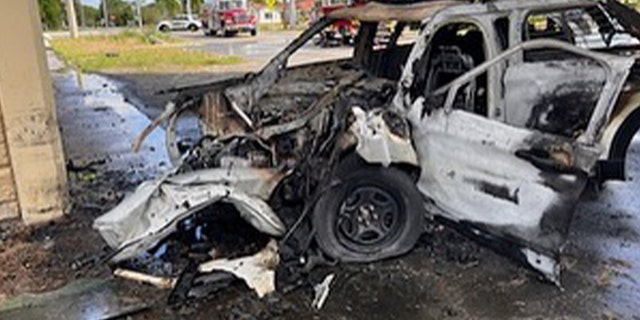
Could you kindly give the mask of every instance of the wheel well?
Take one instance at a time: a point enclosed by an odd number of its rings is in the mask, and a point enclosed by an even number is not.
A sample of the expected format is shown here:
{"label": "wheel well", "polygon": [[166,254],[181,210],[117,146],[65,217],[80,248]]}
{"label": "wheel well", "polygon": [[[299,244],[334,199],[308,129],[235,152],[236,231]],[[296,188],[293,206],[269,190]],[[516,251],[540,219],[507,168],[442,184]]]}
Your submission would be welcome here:
{"label": "wheel well", "polygon": [[[366,165],[383,166],[378,163],[372,163],[368,162],[358,155],[354,147],[342,151],[339,157],[339,161],[350,161],[362,165],[368,164]],[[417,181],[420,176],[421,171],[420,167],[413,164],[396,162],[397,163],[391,163],[388,167],[392,167],[404,172],[412,178],[412,180]]]}
{"label": "wheel well", "polygon": [[637,108],[629,114],[616,132],[610,146],[607,160],[601,161],[599,162],[597,171],[598,179],[602,182],[608,180],[626,180],[626,175],[625,168],[627,152],[630,144],[633,138],[640,128],[640,108]]}

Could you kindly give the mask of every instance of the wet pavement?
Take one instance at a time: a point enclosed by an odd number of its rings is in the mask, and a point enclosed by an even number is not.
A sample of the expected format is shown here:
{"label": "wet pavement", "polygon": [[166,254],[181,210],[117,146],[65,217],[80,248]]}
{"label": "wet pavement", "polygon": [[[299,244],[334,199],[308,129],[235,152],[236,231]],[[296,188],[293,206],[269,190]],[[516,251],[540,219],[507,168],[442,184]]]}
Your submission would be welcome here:
{"label": "wet pavement", "polygon": [[140,151],[136,153],[131,151],[133,140],[151,121],[133,106],[121,93],[121,85],[100,75],[84,74],[73,71],[56,74],[54,78],[57,97],[59,123],[62,129],[64,150],[67,160],[77,167],[83,167],[90,164],[103,165],[111,171],[126,171],[128,175],[136,175],[147,178],[156,176],[160,168],[167,166],[168,160],[164,142],[164,133],[161,129],[153,132],[146,140]]}
{"label": "wet pavement", "polygon": [[[240,281],[206,298],[171,308],[166,305],[166,291],[113,278],[104,266],[95,265],[101,272],[77,272],[78,254],[86,258],[92,250],[97,255],[104,247],[96,233],[89,228],[91,219],[110,208],[140,181],[166,170],[167,163],[162,130],[154,132],[140,154],[131,154],[130,148],[133,138],[150,121],[131,104],[133,97],[122,95],[121,84],[99,75],[80,75],[68,70],[58,70],[54,75],[59,118],[70,168],[71,192],[75,205],[69,220],[84,222],[76,227],[66,229],[67,221],[58,225],[59,231],[36,230],[33,242],[40,248],[49,248],[48,242],[55,241],[52,260],[30,273],[30,277],[56,277],[65,281],[66,287],[41,285],[15,289],[0,307],[0,319],[103,319],[117,316],[138,319],[427,319],[640,319],[640,180],[634,179],[628,182],[609,182],[598,192],[591,190],[586,193],[578,207],[563,257],[562,289],[542,281],[532,272],[442,226],[433,226],[411,253],[401,258],[364,265],[347,265],[315,270],[296,290],[281,290],[260,300]],[[312,310],[313,284],[320,282],[328,272],[337,274],[325,305],[320,311]],[[628,168],[631,176],[640,176],[640,138],[631,145]],[[37,294],[18,295],[26,291],[49,292]],[[55,268],[46,267],[61,260],[65,261]],[[145,99],[139,99],[135,105],[144,104]],[[91,211],[83,210],[83,206],[92,207]],[[110,190],[113,194],[104,198]]]}
{"label": "wet pavement", "polygon": [[60,289],[42,294],[24,294],[19,296],[0,307],[0,319],[39,319],[43,320],[68,319],[109,319],[124,313],[133,314],[149,308],[149,304],[142,303],[140,297],[133,294],[123,287],[125,283],[118,282],[107,279],[91,279],[77,280]]}

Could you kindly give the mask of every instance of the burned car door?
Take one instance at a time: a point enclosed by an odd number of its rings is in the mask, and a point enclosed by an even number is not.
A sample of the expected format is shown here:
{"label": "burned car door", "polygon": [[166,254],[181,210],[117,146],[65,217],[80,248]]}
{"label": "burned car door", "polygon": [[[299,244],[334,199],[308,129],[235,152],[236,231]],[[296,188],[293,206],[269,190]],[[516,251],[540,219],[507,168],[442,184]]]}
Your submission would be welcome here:
{"label": "burned car door", "polygon": [[[429,200],[430,211],[455,223],[458,228],[482,239],[528,264],[556,283],[559,279],[558,253],[565,237],[575,204],[583,190],[600,152],[596,142],[628,74],[632,59],[594,53],[556,40],[532,40],[513,47],[487,61],[483,60],[482,52],[474,52],[464,47],[464,39],[455,40],[456,35],[467,35],[480,29],[468,24],[459,24],[452,30],[442,29],[434,34],[429,45],[417,44],[408,62],[396,102],[404,106],[412,127],[412,137],[419,159],[422,173],[417,186]],[[508,58],[543,49],[551,49],[569,53],[573,58],[550,58],[544,61],[523,61],[510,65],[504,72],[496,73]],[[483,92],[492,90],[496,93],[485,98]],[[491,76],[499,77],[501,81],[487,82]],[[495,83],[505,87],[495,88],[486,83]],[[436,65],[441,59],[448,62],[440,67]],[[443,30],[449,34],[438,34]]]}

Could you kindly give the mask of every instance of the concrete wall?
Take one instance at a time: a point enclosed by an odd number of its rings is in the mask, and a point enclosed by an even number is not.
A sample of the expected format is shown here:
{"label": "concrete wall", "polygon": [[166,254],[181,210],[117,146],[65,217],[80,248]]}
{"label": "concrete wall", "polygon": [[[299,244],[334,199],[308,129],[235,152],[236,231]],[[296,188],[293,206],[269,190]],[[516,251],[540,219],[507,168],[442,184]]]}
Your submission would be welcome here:
{"label": "concrete wall", "polygon": [[3,14],[0,20],[0,127],[0,218],[20,217],[27,223],[35,223],[49,220],[61,216],[65,211],[66,188],[66,175],[59,131],[56,116],[54,99],[50,76],[46,63],[39,15],[36,0],[2,0],[1,6]]}

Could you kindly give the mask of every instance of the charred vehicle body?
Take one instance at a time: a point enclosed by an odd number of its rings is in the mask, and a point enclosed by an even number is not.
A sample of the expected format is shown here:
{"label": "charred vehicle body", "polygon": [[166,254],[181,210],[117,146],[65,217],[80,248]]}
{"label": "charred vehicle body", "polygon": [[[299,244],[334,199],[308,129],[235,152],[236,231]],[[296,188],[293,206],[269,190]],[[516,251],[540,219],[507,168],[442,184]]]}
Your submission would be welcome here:
{"label": "charred vehicle body", "polygon": [[[167,238],[206,215],[217,214],[205,208],[222,207],[232,209],[260,232],[279,239],[280,255],[296,256],[311,266],[318,255],[346,262],[368,262],[400,255],[411,249],[429,221],[435,218],[452,224],[460,231],[509,253],[558,284],[560,271],[558,260],[575,205],[588,181],[623,180],[626,151],[640,123],[640,73],[636,71],[640,29],[638,14],[614,1],[547,0],[543,1],[498,1],[474,4],[458,1],[437,1],[405,5],[372,4],[335,10],[306,30],[258,73],[218,83],[177,89],[178,96],[136,142],[137,146],[154,127],[166,121],[167,145],[176,167],[164,177],[146,183],[114,209],[96,220],[94,226],[113,249],[112,262],[128,260],[158,247]],[[293,53],[337,19],[359,20],[360,27],[352,58],[293,67],[287,63]],[[205,136],[186,148],[175,134],[175,123],[188,112],[196,115]],[[396,21],[390,40],[384,46],[374,43],[379,22]],[[414,45],[403,34],[410,22],[424,22]]]}

